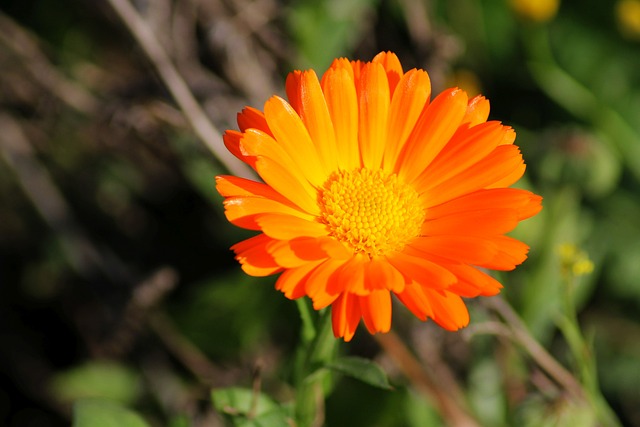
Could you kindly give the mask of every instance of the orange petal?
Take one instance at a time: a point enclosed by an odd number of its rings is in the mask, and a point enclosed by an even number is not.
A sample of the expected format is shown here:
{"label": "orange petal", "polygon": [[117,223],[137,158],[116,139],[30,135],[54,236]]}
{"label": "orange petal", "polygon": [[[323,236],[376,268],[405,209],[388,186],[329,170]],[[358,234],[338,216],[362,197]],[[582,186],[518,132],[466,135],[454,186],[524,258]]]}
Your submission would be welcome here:
{"label": "orange petal", "polygon": [[420,175],[415,184],[416,189],[431,188],[464,171],[487,156],[498,146],[498,142],[502,139],[502,135],[508,130],[498,122],[487,122],[471,128],[464,128],[457,132],[451,140],[433,161]]}
{"label": "orange petal", "polygon": [[391,326],[391,318],[392,310],[391,297],[388,290],[376,290],[365,296],[360,296],[360,308],[365,325],[370,333],[373,334],[380,332],[385,333],[389,331]]}
{"label": "orange petal", "polygon": [[248,129],[242,136],[239,142],[239,148],[242,154],[246,156],[251,156],[255,157],[260,156],[268,157],[274,160],[280,161],[285,167],[296,169],[296,173],[300,175],[300,179],[305,178],[300,167],[293,160],[285,148],[280,145],[273,137],[257,129]]}
{"label": "orange petal", "polygon": [[421,234],[425,236],[452,235],[489,236],[504,234],[514,229],[518,223],[517,211],[514,209],[479,209],[457,212],[449,215],[426,220],[423,224]]}
{"label": "orange petal", "polygon": [[263,228],[256,219],[267,214],[279,214],[288,218],[298,218],[299,221],[308,221],[314,217],[304,213],[296,209],[271,199],[259,197],[229,197],[223,203],[225,207],[225,215],[228,220],[235,225],[246,229],[259,230]]}
{"label": "orange petal", "polygon": [[360,295],[367,295],[371,291],[365,287],[365,266],[368,262],[368,257],[360,253],[357,253],[348,260],[339,270],[335,281],[329,283],[327,290],[330,294],[335,294],[343,292],[348,292]]}
{"label": "orange petal", "polygon": [[260,111],[252,107],[245,107],[242,112],[238,114],[237,119],[238,125],[241,131],[244,132],[248,129],[253,128],[261,131],[271,136],[272,135],[263,112]]}
{"label": "orange petal", "polygon": [[516,138],[516,134],[512,127],[506,126],[504,126],[507,130],[507,132],[503,135],[502,140],[497,144],[500,145],[506,145],[513,144]]}
{"label": "orange petal", "polygon": [[462,119],[462,123],[468,123],[472,127],[487,121],[489,115],[490,109],[490,103],[483,95],[478,95],[469,100],[466,112],[464,118]]}
{"label": "orange petal", "polygon": [[303,265],[311,261],[323,260],[330,257],[324,247],[325,240],[330,239],[321,237],[316,238],[310,237],[299,237],[291,240],[273,240],[266,246],[266,250],[271,256],[277,264],[285,268],[295,268]]}
{"label": "orange petal", "polygon": [[332,237],[321,237],[317,238],[322,248],[327,254],[330,258],[335,259],[345,260],[350,258],[353,254],[351,250],[347,249],[341,242],[337,240]]}
{"label": "orange petal", "polygon": [[302,171],[309,182],[317,186],[319,186],[323,184],[331,171],[324,171],[318,157],[318,153],[314,145],[304,124],[296,112],[285,100],[277,96],[272,96],[265,104],[265,116],[276,141],[291,158],[295,165],[303,166]]}
{"label": "orange petal", "polygon": [[510,186],[519,180],[524,174],[526,167],[524,163],[520,163],[517,168],[507,175],[491,184],[487,185],[487,188],[502,188]]}
{"label": "orange petal", "polygon": [[403,292],[396,294],[399,300],[420,320],[425,321],[429,317],[433,317],[433,311],[430,303],[425,293],[423,286],[416,282],[410,282],[406,284]]}
{"label": "orange petal", "polygon": [[403,291],[405,284],[404,276],[392,265],[384,258],[380,259],[374,258],[366,265],[365,274],[365,287],[372,290],[375,289],[379,290],[384,289],[398,293]]}
{"label": "orange petal", "polygon": [[[350,77],[351,81],[354,81],[354,69],[351,62],[346,58],[338,58],[333,61],[331,65],[327,71],[332,70],[338,70],[342,69],[346,71]],[[324,80],[326,73],[323,75],[322,82],[324,88]]]}
{"label": "orange petal", "polygon": [[490,239],[494,245],[495,244],[498,249],[498,253],[489,262],[476,265],[494,270],[498,270],[507,271],[512,270],[518,265],[525,261],[529,250],[529,246],[513,238],[506,236],[496,236]]}
{"label": "orange petal", "polygon": [[378,169],[381,165],[387,139],[387,124],[390,99],[389,86],[386,74],[382,66],[376,63],[368,63],[363,67],[360,80],[359,101],[359,130],[358,137],[362,161],[364,166],[372,170]]}
{"label": "orange petal", "polygon": [[227,130],[223,135],[223,141],[226,148],[236,157],[249,165],[255,170],[255,156],[249,156],[243,153],[242,152],[239,146],[243,134],[237,131]]}
{"label": "orange petal", "polygon": [[394,92],[398,83],[403,76],[403,70],[400,62],[396,54],[392,52],[381,52],[373,58],[372,62],[376,62],[381,64],[386,72],[389,84],[390,92],[392,96]]}
{"label": "orange petal", "polygon": [[[529,218],[535,215],[541,211],[542,207],[542,200],[544,199],[540,196],[525,190],[513,189],[521,191],[525,193],[529,196],[526,205],[521,206],[518,212],[518,219],[521,220]],[[499,191],[504,189],[495,189]]]}
{"label": "orange petal", "polygon": [[434,99],[420,116],[401,154],[396,168],[399,176],[406,182],[411,183],[429,164],[449,141],[458,128],[465,113],[467,104],[467,96],[464,91],[457,89],[450,89],[443,92]]}
{"label": "orange petal", "polygon": [[388,261],[405,277],[405,282],[409,283],[412,281],[416,281],[426,286],[439,289],[444,289],[456,282],[457,278],[449,271],[437,264],[426,259],[419,258],[399,252],[387,257]]}
{"label": "orange petal", "polygon": [[300,116],[319,154],[325,170],[332,171],[338,169],[336,141],[334,129],[321,86],[314,71],[308,71],[291,73],[287,79],[287,94],[292,105]]}
{"label": "orange petal", "polygon": [[492,296],[498,294],[503,286],[494,278],[472,266],[457,264],[459,265],[450,265],[446,267],[458,277],[458,282],[449,287],[447,290],[463,297],[475,297],[479,295],[486,296]]}
{"label": "orange petal", "polygon": [[318,237],[328,235],[328,231],[326,225],[320,223],[312,220],[305,219],[295,216],[276,213],[271,213],[258,216],[255,221],[266,235],[272,238],[282,240],[289,240],[301,237]]}
{"label": "orange petal", "polygon": [[308,278],[305,287],[307,295],[312,299],[314,309],[319,310],[331,304],[339,297],[340,293],[331,293],[327,291],[329,287],[335,288],[337,279],[338,272],[345,263],[345,260],[328,259],[317,267]]}
{"label": "orange petal", "polygon": [[290,299],[297,299],[305,295],[306,295],[305,285],[307,280],[311,273],[322,261],[316,261],[314,262],[310,262],[299,267],[285,270],[278,278],[275,285],[276,289],[284,293],[285,296]]}
{"label": "orange petal", "polygon": [[[309,201],[313,199],[311,212],[317,211],[316,195],[317,191],[308,180],[308,175],[302,166],[298,163],[294,159],[286,149],[278,144],[272,137],[256,129],[249,129],[243,135],[239,145],[242,153],[250,156],[254,156],[255,160],[255,168],[264,180],[273,187],[277,189],[269,180],[275,178],[263,175],[265,169],[273,170],[278,174],[282,172],[292,181],[298,186],[305,188],[307,202],[306,206],[309,207]],[[298,201],[305,195],[299,194],[293,194],[289,191],[282,194],[287,197],[292,196]],[[268,166],[272,164],[276,164],[275,169]],[[262,169],[259,169],[258,163],[262,163]],[[291,186],[295,184],[292,182]],[[289,185],[287,184],[284,189]]]}
{"label": "orange petal", "polygon": [[305,180],[301,180],[289,170],[285,169],[280,163],[266,157],[258,157],[256,167],[258,172],[265,182],[301,209],[313,215],[319,215],[320,211],[317,203],[315,199],[316,190]]}
{"label": "orange petal", "polygon": [[540,211],[542,198],[526,190],[510,188],[501,188],[499,189],[481,189],[443,203],[436,206],[429,207],[426,212],[426,220],[435,219],[467,211],[494,209],[511,209],[517,212],[518,220],[526,219],[534,215]]}
{"label": "orange petal", "polygon": [[350,64],[353,72],[352,75],[353,80],[357,91],[361,89],[359,82],[361,78],[361,76],[362,70],[365,64],[365,63],[359,60],[355,60],[357,61],[350,61]]}
{"label": "orange petal", "polygon": [[511,145],[501,145],[496,148],[485,158],[463,171],[447,180],[424,192],[421,196],[424,201],[426,207],[437,205],[444,202],[486,187],[509,175],[523,164],[522,156],[517,146]]}
{"label": "orange petal", "polygon": [[344,170],[351,170],[361,166],[360,155],[358,145],[358,104],[355,86],[353,78],[346,69],[339,67],[327,70],[322,80],[322,85],[329,113],[334,127],[337,152],[337,159],[339,167]]}
{"label": "orange petal", "polygon": [[246,196],[257,196],[272,199],[284,204],[288,204],[293,208],[293,204],[266,184],[254,181],[244,178],[226,175],[220,175],[215,177],[217,190],[223,197]]}
{"label": "orange petal", "polygon": [[281,271],[282,267],[276,263],[272,256],[268,254],[266,247],[272,240],[263,234],[261,234],[235,244],[231,248],[236,254],[236,258],[241,264],[242,269],[249,275],[254,276],[267,276]]}
{"label": "orange petal", "polygon": [[300,115],[301,109],[300,82],[300,78],[303,72],[299,70],[294,71],[289,73],[286,78],[285,89],[289,103],[296,112]]}
{"label": "orange petal", "polygon": [[352,338],[360,321],[361,315],[360,308],[359,297],[348,293],[343,293],[336,299],[331,308],[333,333],[336,338],[343,337],[345,342],[349,342]]}
{"label": "orange petal", "polygon": [[497,247],[491,239],[469,236],[434,236],[418,237],[411,242],[409,246],[426,254],[448,259],[466,264],[481,265],[490,261],[497,255],[498,251]]}
{"label": "orange petal", "polygon": [[469,313],[462,299],[456,294],[446,291],[438,291],[425,288],[424,290],[433,310],[433,320],[445,329],[453,331],[457,330],[468,325],[469,321]]}
{"label": "orange petal", "polygon": [[429,76],[425,71],[413,69],[406,73],[400,81],[393,95],[389,110],[388,133],[383,162],[384,169],[388,174],[393,172],[399,155],[425,106],[428,102],[431,91],[431,86]]}

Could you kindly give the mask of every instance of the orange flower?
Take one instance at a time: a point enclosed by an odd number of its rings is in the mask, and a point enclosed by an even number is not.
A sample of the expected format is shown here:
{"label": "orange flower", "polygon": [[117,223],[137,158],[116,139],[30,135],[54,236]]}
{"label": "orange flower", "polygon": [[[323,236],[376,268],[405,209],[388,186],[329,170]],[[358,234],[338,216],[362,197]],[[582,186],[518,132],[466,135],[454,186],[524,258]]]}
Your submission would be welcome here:
{"label": "orange flower", "polygon": [[430,318],[448,331],[466,326],[470,318],[462,297],[497,295],[502,285],[479,269],[511,270],[526,259],[528,246],[504,234],[515,228],[519,221],[535,215],[541,208],[541,197],[524,190],[507,188],[523,175],[525,166],[512,129],[495,121],[487,121],[490,103],[480,95],[469,100],[464,90],[448,89],[430,101],[431,86],[427,72],[415,68],[405,73],[395,54],[382,52],[368,63],[337,58],[319,82],[314,70],[290,73],[285,84],[289,103],[276,95],[267,101],[262,112],[247,106],[238,116],[239,131],[227,130],[223,140],[230,151],[257,171],[264,183],[231,176],[217,176],[217,189],[225,198],[226,218],[236,226],[262,232],[232,247],[245,272],[255,277],[281,273],[275,286],[289,298],[310,297],[316,310],[331,306],[334,335],[349,342],[362,318],[370,333],[389,331],[391,323],[391,292],[420,320]]}

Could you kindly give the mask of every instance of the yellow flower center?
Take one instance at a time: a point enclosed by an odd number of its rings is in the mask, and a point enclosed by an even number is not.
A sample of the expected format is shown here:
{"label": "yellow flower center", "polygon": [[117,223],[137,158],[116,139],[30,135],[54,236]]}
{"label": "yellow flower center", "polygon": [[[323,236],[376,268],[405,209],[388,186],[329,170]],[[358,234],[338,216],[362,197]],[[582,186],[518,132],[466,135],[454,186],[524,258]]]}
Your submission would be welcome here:
{"label": "yellow flower center", "polygon": [[354,252],[363,253],[372,257],[400,250],[412,239],[419,235],[425,214],[417,192],[411,187],[401,182],[395,174],[387,175],[381,171],[373,171],[363,168],[348,172],[339,171],[331,175],[319,192],[319,201],[321,209],[321,221],[326,224],[332,236],[352,248]]}

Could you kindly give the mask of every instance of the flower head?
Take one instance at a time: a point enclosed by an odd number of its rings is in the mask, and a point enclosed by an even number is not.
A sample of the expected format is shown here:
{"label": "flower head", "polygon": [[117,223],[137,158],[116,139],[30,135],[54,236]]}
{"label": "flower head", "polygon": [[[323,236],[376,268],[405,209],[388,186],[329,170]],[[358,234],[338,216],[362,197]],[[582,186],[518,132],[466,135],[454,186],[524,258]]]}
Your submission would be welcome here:
{"label": "flower head", "polygon": [[496,295],[503,286],[481,269],[510,270],[527,258],[528,246],[506,235],[522,220],[531,217],[541,209],[541,197],[525,190],[509,188],[526,170],[512,128],[487,119],[490,105],[482,95],[469,99],[463,90],[449,88],[430,101],[431,89],[428,73],[415,68],[405,73],[395,54],[383,52],[367,63],[337,59],[319,80],[314,71],[295,71],[288,76],[286,86],[288,102],[276,95],[266,102],[263,112],[247,106],[238,116],[239,131],[228,130],[224,136],[225,144],[232,153],[255,169],[264,183],[231,176],[217,176],[217,189],[225,198],[226,217],[235,225],[261,233],[232,247],[245,273],[258,277],[281,273],[275,286],[289,298],[311,297],[315,310],[331,306],[334,335],[350,341],[361,319],[370,333],[389,331],[391,324],[392,293],[420,320],[430,318],[449,331],[468,325],[469,315],[461,297]]}

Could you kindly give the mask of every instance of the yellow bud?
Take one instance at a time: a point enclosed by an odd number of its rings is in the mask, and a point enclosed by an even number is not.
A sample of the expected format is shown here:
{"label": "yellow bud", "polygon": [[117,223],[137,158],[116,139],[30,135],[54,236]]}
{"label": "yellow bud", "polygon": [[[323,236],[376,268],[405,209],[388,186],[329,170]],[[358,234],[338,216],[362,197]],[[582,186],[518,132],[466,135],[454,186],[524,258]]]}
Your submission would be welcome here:
{"label": "yellow bud", "polygon": [[564,264],[572,263],[578,250],[576,245],[568,243],[563,243],[558,246],[557,252],[561,259],[561,262]]}
{"label": "yellow bud", "polygon": [[594,269],[594,265],[592,261],[587,258],[578,260],[573,264],[572,268],[574,276],[578,276],[587,275],[592,273]]}
{"label": "yellow bud", "polygon": [[540,22],[540,23],[548,21],[555,17],[556,14],[559,7],[560,0],[508,0],[511,7],[516,13],[524,18],[534,22]]}
{"label": "yellow bud", "polygon": [[575,277],[591,274],[594,269],[594,265],[586,252],[579,249],[576,245],[569,243],[565,243],[557,246],[557,254],[559,255],[560,261],[563,271],[567,274],[573,275]]}
{"label": "yellow bud", "polygon": [[640,0],[619,0],[616,6],[616,16],[619,28],[622,34],[632,39],[640,40]]}

